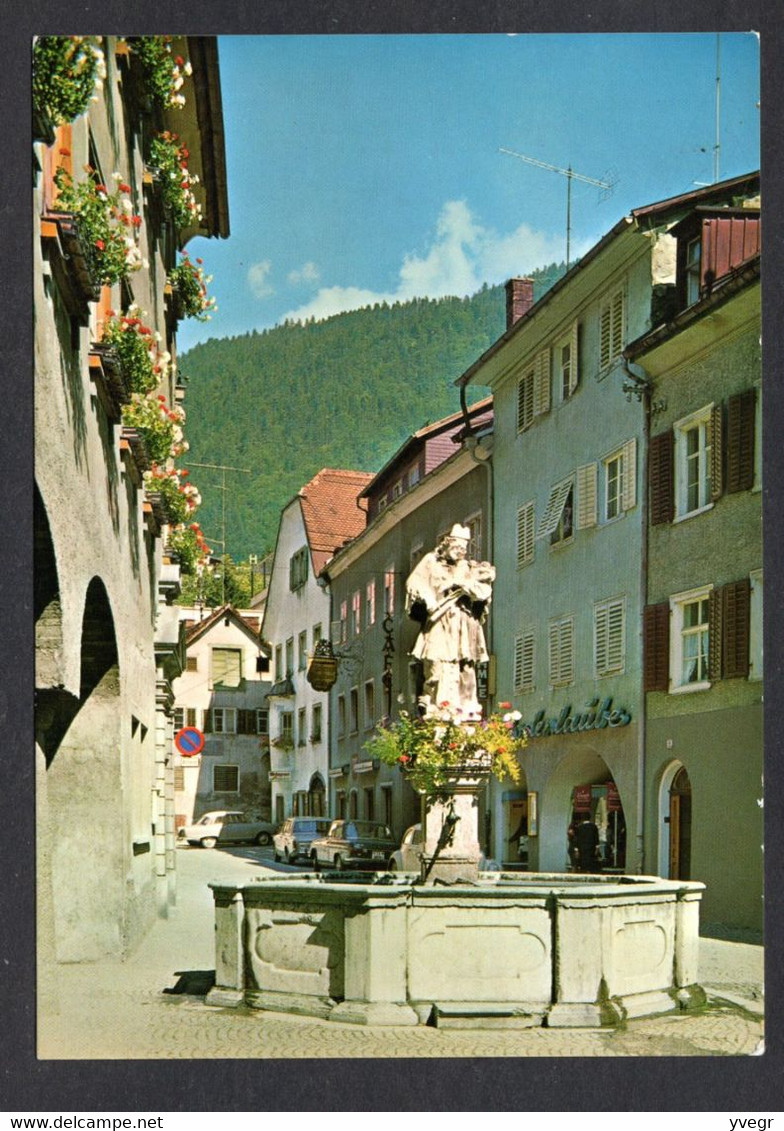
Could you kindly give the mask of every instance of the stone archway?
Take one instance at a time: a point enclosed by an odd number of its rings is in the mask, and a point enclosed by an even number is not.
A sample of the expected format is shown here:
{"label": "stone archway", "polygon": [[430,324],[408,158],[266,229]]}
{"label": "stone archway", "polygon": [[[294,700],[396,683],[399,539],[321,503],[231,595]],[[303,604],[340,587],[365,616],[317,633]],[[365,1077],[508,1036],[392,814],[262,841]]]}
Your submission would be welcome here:
{"label": "stone archway", "polygon": [[691,782],[685,766],[679,760],[675,760],[666,767],[660,782],[658,812],[659,817],[658,856],[658,869],[661,876],[673,879],[689,879],[691,870],[691,819],[692,805]]}
{"label": "stone archway", "polygon": [[572,807],[573,791],[576,786],[605,783],[613,778],[612,772],[602,757],[590,748],[566,754],[553,770],[543,789],[539,802],[540,811],[538,845],[539,856],[538,871],[564,871],[568,863],[568,843],[567,830],[572,818]]}
{"label": "stone archway", "polygon": [[124,845],[126,839],[122,799],[120,677],[114,622],[106,590],[101,580],[94,577],[87,590],[82,626],[80,691],[77,703],[61,718],[53,704],[47,733],[62,736],[48,749],[45,781],[47,828],[42,831],[48,847],[55,958],[60,962],[93,960],[106,955],[120,955],[124,948]]}
{"label": "stone archway", "polygon": [[326,789],[324,781],[320,773],[315,773],[311,779],[308,790],[308,811],[310,815],[317,817],[324,817],[326,814]]}

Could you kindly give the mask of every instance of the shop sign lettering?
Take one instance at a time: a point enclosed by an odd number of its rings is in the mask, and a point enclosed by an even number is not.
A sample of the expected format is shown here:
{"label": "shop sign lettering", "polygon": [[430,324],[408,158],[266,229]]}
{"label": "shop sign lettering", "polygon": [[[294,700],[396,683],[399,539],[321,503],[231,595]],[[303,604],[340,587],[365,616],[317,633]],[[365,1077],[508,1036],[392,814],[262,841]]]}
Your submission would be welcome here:
{"label": "shop sign lettering", "polygon": [[612,696],[601,700],[597,697],[589,702],[585,711],[572,713],[571,705],[566,705],[557,717],[547,717],[545,708],[539,711],[530,722],[519,721],[515,729],[517,734],[532,738],[536,738],[598,730],[612,729],[628,725],[631,720],[631,712],[624,708],[614,708]]}

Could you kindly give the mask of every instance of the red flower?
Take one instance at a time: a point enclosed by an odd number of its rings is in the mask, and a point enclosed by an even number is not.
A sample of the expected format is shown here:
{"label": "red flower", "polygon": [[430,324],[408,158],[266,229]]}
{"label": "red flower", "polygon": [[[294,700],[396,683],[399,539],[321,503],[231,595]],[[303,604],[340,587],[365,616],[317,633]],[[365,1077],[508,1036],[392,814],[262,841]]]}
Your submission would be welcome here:
{"label": "red flower", "polygon": [[163,394],[159,394],[158,396],[158,400],[164,403],[165,403],[166,398]]}
{"label": "red flower", "polygon": [[65,156],[71,156],[71,150],[65,147],[61,147],[58,151],[60,155]]}
{"label": "red flower", "polygon": [[119,183],[119,191],[129,194],[131,193],[131,187],[124,183]]}
{"label": "red flower", "polygon": [[407,754],[401,754],[398,760],[402,763],[406,763],[410,761],[410,756]]}
{"label": "red flower", "polygon": [[178,55],[177,57],[176,55],[175,61],[178,67],[182,67],[184,64],[184,60],[182,56]]}
{"label": "red flower", "polygon": [[189,471],[186,469],[182,469],[180,473],[182,475],[181,476],[185,477],[189,475]]}
{"label": "red flower", "polygon": [[107,189],[105,185],[101,184],[97,184],[96,187],[95,191],[101,193],[99,192],[107,193]]}
{"label": "red flower", "polygon": [[113,310],[109,310],[105,313],[107,313],[107,317],[111,318],[115,317],[115,313]]}
{"label": "red flower", "polygon": [[511,709],[512,703],[507,701],[503,701],[498,704],[499,708],[504,709]]}
{"label": "red flower", "polygon": [[137,215],[132,217],[132,224],[137,227],[141,225],[141,217]]}
{"label": "red flower", "polygon": [[98,249],[102,251],[105,247],[105,244],[103,240],[99,239],[98,239],[96,240],[95,241],[95,245]]}
{"label": "red flower", "polygon": [[203,265],[203,259],[197,257],[196,262],[201,265],[202,263]]}

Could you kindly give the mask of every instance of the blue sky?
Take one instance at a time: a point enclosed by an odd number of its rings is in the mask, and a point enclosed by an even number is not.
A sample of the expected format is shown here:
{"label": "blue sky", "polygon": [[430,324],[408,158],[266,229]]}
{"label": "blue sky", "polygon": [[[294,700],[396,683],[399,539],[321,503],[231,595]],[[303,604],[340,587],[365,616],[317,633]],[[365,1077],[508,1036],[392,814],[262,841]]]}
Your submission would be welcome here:
{"label": "blue sky", "polygon": [[[376,301],[466,294],[565,257],[567,178],[498,152],[503,147],[615,186],[603,201],[594,185],[572,181],[572,259],[581,254],[629,210],[714,180],[717,36],[710,34],[266,36],[220,37],[219,48],[226,140],[231,236],[227,241],[194,239],[188,249],[203,258],[219,308],[209,323],[185,322],[179,330],[180,351],[210,337],[227,337],[268,328],[288,318],[324,317]],[[727,178],[759,167],[759,45],[753,33],[721,33],[719,177]]]}

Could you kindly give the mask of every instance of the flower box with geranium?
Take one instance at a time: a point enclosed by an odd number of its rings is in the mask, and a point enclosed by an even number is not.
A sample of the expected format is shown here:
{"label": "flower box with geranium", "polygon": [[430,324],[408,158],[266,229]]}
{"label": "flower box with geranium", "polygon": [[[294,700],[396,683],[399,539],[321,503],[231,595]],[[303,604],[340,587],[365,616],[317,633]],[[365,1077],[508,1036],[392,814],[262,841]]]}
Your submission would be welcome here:
{"label": "flower box with geranium", "polygon": [[165,131],[152,139],[147,165],[157,186],[158,185],[164,205],[168,208],[177,227],[182,229],[201,221],[202,209],[194,194],[194,188],[199,182],[198,176],[189,172],[188,165],[189,151],[174,132]]}
{"label": "flower box with geranium", "polygon": [[172,287],[183,317],[192,317],[200,321],[210,320],[211,313],[217,310],[216,300],[207,295],[207,285],[213,277],[205,275],[201,258],[192,261],[185,252],[179,264],[168,273],[168,281]]}
{"label": "flower box with geranium", "polygon": [[167,542],[167,549],[175,554],[179,561],[181,573],[190,575],[196,573],[206,562],[210,554],[210,549],[205,540],[198,523],[192,523],[186,526],[178,526],[170,531]]}
{"label": "flower box with geranium", "polygon": [[436,794],[458,775],[470,776],[490,772],[499,779],[508,778],[515,782],[519,780],[520,770],[517,756],[526,745],[525,739],[514,737],[514,726],[519,717],[519,712],[509,712],[503,716],[495,714],[483,719],[479,716],[462,717],[461,712],[443,703],[432,716],[418,717],[401,710],[398,722],[380,725],[364,748],[370,756],[390,765],[398,765],[403,769],[414,789],[428,796]]}
{"label": "flower box with geranium", "polygon": [[85,181],[76,182],[65,168],[60,165],[53,176],[58,190],[57,201],[52,211],[55,216],[60,212],[73,221],[92,277],[97,283],[112,285],[122,280],[145,265],[137,240],[136,233],[142,219],[135,214],[130,197],[131,190],[119,173],[112,174],[117,186],[114,193],[90,175]]}
{"label": "flower box with geranium", "polygon": [[141,65],[143,87],[151,103],[163,109],[181,109],[185,104],[185,98],[181,91],[185,77],[192,74],[191,63],[179,55],[175,55],[172,48],[172,37],[166,35],[129,37],[126,41],[132,55],[138,59]]}
{"label": "flower box with geranium", "polygon": [[[91,102],[97,99],[106,73],[105,61],[98,36],[38,36],[33,44],[33,71],[32,84],[34,113],[43,121],[47,119],[57,125],[70,122],[84,113]],[[46,135],[43,139],[52,142]]]}
{"label": "flower box with geranium", "polygon": [[110,313],[104,325],[102,344],[112,350],[122,370],[128,390],[133,393],[145,394],[153,391],[168,377],[172,356],[165,350],[159,349],[160,335],[144,323],[145,312],[133,304],[125,314]]}
{"label": "flower box with geranium", "polygon": [[170,408],[162,394],[157,396],[134,393],[129,403],[122,407],[122,422],[125,427],[133,429],[141,436],[150,459],[157,464],[163,464],[169,459],[184,453],[188,446],[183,436],[182,427],[185,417],[184,410],[178,407]]}
{"label": "flower box with geranium", "polygon": [[197,488],[188,482],[188,470],[175,468],[167,469],[156,465],[144,475],[144,485],[149,496],[159,496],[170,525],[179,525],[188,522],[201,502],[201,498]]}

